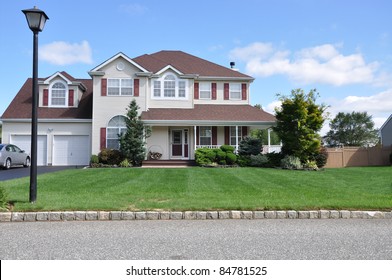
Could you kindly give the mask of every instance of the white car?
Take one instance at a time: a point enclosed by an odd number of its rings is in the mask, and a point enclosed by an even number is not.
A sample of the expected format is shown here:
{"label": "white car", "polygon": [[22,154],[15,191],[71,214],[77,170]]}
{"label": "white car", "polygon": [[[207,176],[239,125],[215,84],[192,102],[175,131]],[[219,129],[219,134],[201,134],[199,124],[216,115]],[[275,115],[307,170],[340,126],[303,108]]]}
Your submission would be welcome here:
{"label": "white car", "polygon": [[10,169],[12,165],[13,166],[18,165],[22,165],[25,167],[29,167],[30,165],[30,156],[18,147],[14,145],[10,144],[0,144],[0,167],[2,167],[5,169]]}

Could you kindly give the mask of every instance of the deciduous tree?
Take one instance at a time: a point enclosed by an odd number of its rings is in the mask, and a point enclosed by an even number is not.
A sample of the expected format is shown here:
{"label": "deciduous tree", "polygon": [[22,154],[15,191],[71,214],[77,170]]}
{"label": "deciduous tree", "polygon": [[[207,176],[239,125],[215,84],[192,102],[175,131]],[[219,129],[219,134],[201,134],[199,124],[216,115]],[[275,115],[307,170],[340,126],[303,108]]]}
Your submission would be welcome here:
{"label": "deciduous tree", "polygon": [[340,145],[349,146],[372,146],[378,143],[379,139],[378,134],[378,130],[374,128],[374,123],[371,116],[366,112],[357,112],[353,111],[352,113],[339,112],[335,117],[330,123],[330,131],[326,135],[326,140],[329,145],[334,146]]}

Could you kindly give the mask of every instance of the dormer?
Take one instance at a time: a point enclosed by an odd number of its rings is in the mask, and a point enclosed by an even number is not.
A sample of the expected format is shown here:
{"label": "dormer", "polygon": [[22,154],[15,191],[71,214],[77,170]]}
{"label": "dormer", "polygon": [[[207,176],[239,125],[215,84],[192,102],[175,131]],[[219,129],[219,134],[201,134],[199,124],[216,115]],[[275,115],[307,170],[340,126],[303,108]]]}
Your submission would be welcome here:
{"label": "dormer", "polygon": [[152,82],[151,99],[163,99],[184,100],[188,100],[189,83],[189,79],[185,78],[183,73],[182,73],[171,65],[162,68],[162,69],[152,76]]}
{"label": "dormer", "polygon": [[39,83],[40,91],[39,107],[58,108],[77,108],[82,97],[84,92],[86,91],[86,87],[81,82],[76,80],[71,76],[65,72],[57,72]]}

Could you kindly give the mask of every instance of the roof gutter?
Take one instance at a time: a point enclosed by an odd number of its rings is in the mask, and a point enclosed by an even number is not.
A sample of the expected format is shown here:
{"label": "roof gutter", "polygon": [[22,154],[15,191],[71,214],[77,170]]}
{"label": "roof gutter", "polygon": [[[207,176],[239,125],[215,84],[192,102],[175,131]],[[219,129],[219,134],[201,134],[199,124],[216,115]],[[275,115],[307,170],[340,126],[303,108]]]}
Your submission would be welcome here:
{"label": "roof gutter", "polygon": [[[92,119],[38,119],[38,122],[41,123],[92,123]],[[17,123],[31,123],[31,118],[23,119],[18,119],[12,118],[10,119],[0,119],[4,124],[4,122]]]}
{"label": "roof gutter", "polygon": [[142,120],[144,124],[148,125],[163,126],[167,126],[174,125],[178,126],[181,125],[185,126],[187,125],[192,126],[196,125],[197,126],[275,126],[277,122],[265,121],[231,121],[209,120]]}
{"label": "roof gutter", "polygon": [[199,76],[195,78],[195,80],[199,80],[216,81],[246,81],[253,82],[255,79],[251,77],[228,77],[210,76]]}

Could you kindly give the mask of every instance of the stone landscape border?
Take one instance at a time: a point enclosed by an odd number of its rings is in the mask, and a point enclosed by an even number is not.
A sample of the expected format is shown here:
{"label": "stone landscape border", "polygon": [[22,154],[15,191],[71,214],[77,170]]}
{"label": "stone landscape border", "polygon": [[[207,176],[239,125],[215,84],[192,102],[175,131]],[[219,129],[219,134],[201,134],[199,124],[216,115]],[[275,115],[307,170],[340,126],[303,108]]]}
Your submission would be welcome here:
{"label": "stone landscape border", "polygon": [[329,210],[307,211],[296,211],[292,210],[284,211],[244,211],[233,210],[229,211],[139,211],[66,211],[44,212],[0,212],[0,222],[24,222],[47,221],[109,221],[132,220],[209,220],[232,219],[325,219],[392,219],[392,211],[369,211]]}

